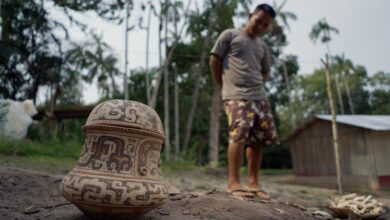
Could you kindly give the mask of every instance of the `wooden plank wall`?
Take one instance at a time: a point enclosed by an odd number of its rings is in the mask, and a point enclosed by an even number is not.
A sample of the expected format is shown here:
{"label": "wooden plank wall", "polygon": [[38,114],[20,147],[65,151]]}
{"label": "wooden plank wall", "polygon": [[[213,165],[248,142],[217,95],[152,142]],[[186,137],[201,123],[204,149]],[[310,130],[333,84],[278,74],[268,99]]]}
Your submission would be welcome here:
{"label": "wooden plank wall", "polygon": [[373,157],[373,161],[375,165],[376,171],[378,176],[389,176],[390,174],[390,131],[371,131],[366,134],[367,140],[371,147],[372,147],[374,156]]}
{"label": "wooden plank wall", "polygon": [[294,173],[301,175],[315,176],[316,175],[332,175],[334,172],[334,157],[330,155],[334,152],[329,152],[328,146],[332,143],[330,138],[331,136],[331,130],[326,121],[318,121],[303,130],[290,142],[293,160],[293,165]]}
{"label": "wooden plank wall", "polygon": [[[318,120],[318,121],[304,129],[292,139],[290,141],[290,147],[292,154],[292,158],[294,173],[298,175],[311,176],[324,176],[335,175],[336,172],[335,165],[332,134],[331,129],[331,122],[322,120]],[[371,159],[372,155],[366,146],[365,133],[368,130],[352,126],[342,124],[338,124],[339,143],[341,168],[342,175],[351,175],[360,176],[373,175],[375,170]]]}

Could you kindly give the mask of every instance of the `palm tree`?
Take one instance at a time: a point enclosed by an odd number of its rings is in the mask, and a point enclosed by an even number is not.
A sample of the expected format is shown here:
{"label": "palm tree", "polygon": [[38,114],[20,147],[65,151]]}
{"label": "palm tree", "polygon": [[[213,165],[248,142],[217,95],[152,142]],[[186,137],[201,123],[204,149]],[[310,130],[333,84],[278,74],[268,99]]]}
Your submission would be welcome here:
{"label": "palm tree", "polygon": [[195,83],[195,87],[192,96],[192,103],[189,114],[188,113],[188,118],[185,131],[183,145],[183,152],[186,152],[188,148],[189,142],[191,136],[193,121],[195,114],[196,109],[199,95],[201,88],[202,75],[205,65],[205,59],[208,53],[208,50],[214,28],[218,20],[218,16],[216,12],[217,8],[221,1],[217,1],[217,3],[212,2],[211,5],[215,5],[210,10],[210,14],[208,20],[209,20],[206,31],[206,35],[203,42],[200,55],[200,62],[194,65],[196,82]]}
{"label": "palm tree", "polygon": [[351,60],[344,57],[344,55],[340,56],[335,56],[334,58],[336,65],[336,70],[341,76],[342,82],[347,94],[348,106],[349,104],[350,112],[351,114],[355,114],[354,106],[352,101],[352,97],[351,97],[348,79],[352,70],[354,70],[354,66]]}
{"label": "palm tree", "polygon": [[[339,33],[338,29],[329,25],[325,19],[324,17],[323,19],[313,26],[312,30],[309,35],[311,40],[312,40],[315,44],[319,38],[323,44],[324,43],[326,46],[328,54],[331,58],[331,53],[329,45],[329,43],[327,43],[331,41],[331,33]],[[339,106],[340,106],[341,114],[344,114],[344,106],[341,94],[341,91],[339,83],[339,76],[336,72],[335,76],[336,78],[335,82],[336,84],[336,89],[338,98]],[[332,67],[331,63],[330,63],[329,67]],[[332,72],[331,69],[328,71]]]}
{"label": "palm tree", "polygon": [[127,100],[128,100],[129,96],[128,85],[128,73],[127,75],[128,69],[128,33],[129,31],[128,22],[130,14],[130,6],[131,6],[130,2],[126,1],[126,8],[125,27],[125,55],[124,74],[124,99]]}
{"label": "palm tree", "polygon": [[[333,143],[335,155],[335,161],[337,178],[338,190],[341,195],[343,191],[342,186],[341,174],[340,163],[339,153],[338,138],[337,130],[336,115],[331,87],[332,87],[332,81],[330,71],[330,67],[329,56],[327,53],[326,57],[326,61],[322,60],[325,68],[325,72],[327,85],[327,90],[329,103],[332,116],[332,129]],[[331,40],[331,36],[330,36],[332,32],[338,33],[339,31],[335,28],[331,26],[327,23],[325,19],[323,19],[313,26],[309,36],[314,43],[320,38],[322,43],[326,44],[329,54],[330,52],[329,43]]]}
{"label": "palm tree", "polygon": [[322,20],[318,21],[318,23],[314,25],[313,26],[311,31],[309,35],[310,39],[315,43],[320,39],[322,44],[323,43],[326,45],[329,56],[330,56],[330,50],[329,43],[331,40],[331,33],[335,33],[338,34],[339,32],[340,31],[336,28],[329,25],[325,19],[324,17]]}
{"label": "palm tree", "polygon": [[[288,11],[284,11],[282,10],[285,5],[287,1],[288,0],[284,0],[280,5],[276,5],[275,1],[273,5],[277,15],[277,20],[274,21],[274,23],[273,27],[277,27],[281,28],[286,27],[289,31],[290,29],[289,20],[297,20],[297,16],[293,13]],[[294,130],[296,126],[295,115],[291,99],[291,93],[290,84],[289,80],[288,73],[285,61],[276,57],[273,58],[278,61],[282,66],[283,72],[283,77],[285,81],[289,100],[289,104],[290,112],[289,110],[292,129]],[[278,51],[280,51],[282,46],[282,42],[283,36],[284,35],[283,31],[277,31],[277,41]],[[283,26],[279,25],[283,23]]]}
{"label": "palm tree", "polygon": [[[164,118],[165,136],[165,159],[170,160],[171,145],[170,140],[170,123],[169,98],[169,78],[168,65],[164,65]],[[164,44],[165,50],[165,55],[167,58],[168,50],[168,22],[169,18],[168,15],[170,12],[171,5],[169,0],[165,0],[164,5],[164,15],[165,37],[164,41],[165,45]]]}
{"label": "palm tree", "polygon": [[287,2],[287,0],[284,0],[280,5],[276,5],[276,2],[274,2],[274,8],[277,15],[276,19],[282,22],[278,22],[278,24],[282,23],[284,27],[286,27],[289,31],[290,29],[289,20],[297,20],[297,16],[292,12],[286,11],[282,11],[283,8]]}
{"label": "palm tree", "polygon": [[[165,66],[169,64],[172,58],[172,57],[177,45],[178,45],[179,41],[182,36],[184,29],[186,25],[186,22],[183,22],[182,26],[180,27],[179,32],[176,36],[173,43],[172,43],[169,51],[164,61],[160,60],[159,65],[160,66],[155,80],[155,84],[151,90],[150,95],[150,99],[147,104],[153,108],[155,108],[156,107],[157,97],[159,89],[160,84],[163,76],[164,71],[163,71]],[[188,0],[185,11],[183,13],[184,19],[187,19],[188,15],[188,13],[192,0]],[[159,40],[159,45],[161,45],[161,40]],[[162,25],[162,21],[160,21],[160,25]],[[158,39],[161,39],[160,35]],[[161,34],[159,31],[159,35]]]}
{"label": "palm tree", "polygon": [[[65,58],[71,65],[72,70],[81,72],[81,76],[87,83],[91,83],[96,79],[98,83],[98,89],[102,92],[105,97],[113,96],[117,91],[118,93],[116,84],[115,79],[121,72],[116,68],[117,60],[114,55],[106,53],[112,49],[106,43],[102,42],[101,38],[95,34],[93,34],[93,40],[95,41],[83,43],[82,45],[78,45],[71,49],[66,53]],[[108,79],[110,79],[112,85],[108,85]]]}
{"label": "palm tree", "polygon": [[146,72],[145,70],[146,92],[146,99],[148,103],[150,99],[150,88],[149,67],[149,56],[150,38],[150,32],[151,20],[151,16],[152,12],[155,12],[153,4],[149,1],[148,3],[149,5],[149,9],[147,19],[148,19],[147,21],[146,34],[146,57],[145,64]]}
{"label": "palm tree", "polygon": [[[175,125],[174,123],[175,143],[175,159],[178,159],[180,154],[180,139],[179,114],[179,88],[178,79],[177,68],[176,63],[174,66],[173,64],[174,76],[174,119]],[[173,5],[173,12],[174,28],[174,34],[177,35],[178,33],[178,22],[180,19],[179,15],[179,11],[178,9],[183,7],[182,2],[180,2],[176,0]]]}

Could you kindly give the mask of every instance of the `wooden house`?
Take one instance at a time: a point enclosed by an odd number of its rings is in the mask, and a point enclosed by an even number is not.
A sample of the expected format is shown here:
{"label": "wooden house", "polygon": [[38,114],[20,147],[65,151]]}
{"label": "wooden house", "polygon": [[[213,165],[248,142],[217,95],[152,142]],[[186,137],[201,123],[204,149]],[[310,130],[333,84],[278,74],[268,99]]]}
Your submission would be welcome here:
{"label": "wooden house", "polygon": [[[390,116],[372,115],[337,115],[338,138],[340,157],[342,181],[344,189],[368,189],[377,190],[383,188],[390,188]],[[332,115],[316,115],[313,119],[296,130],[287,138],[292,156],[293,171],[295,176],[296,182],[320,186],[326,186],[335,187],[337,183],[336,179],[335,158],[333,144],[331,123]]]}

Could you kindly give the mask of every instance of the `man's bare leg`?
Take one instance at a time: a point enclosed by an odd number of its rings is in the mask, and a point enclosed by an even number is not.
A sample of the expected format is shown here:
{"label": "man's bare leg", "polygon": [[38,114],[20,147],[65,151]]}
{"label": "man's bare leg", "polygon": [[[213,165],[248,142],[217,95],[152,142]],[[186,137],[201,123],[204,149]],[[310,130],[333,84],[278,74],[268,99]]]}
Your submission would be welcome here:
{"label": "man's bare leg", "polygon": [[259,188],[258,177],[258,175],[260,167],[261,159],[261,147],[259,146],[250,146],[246,148],[246,154],[248,170],[248,180],[247,185],[249,189],[254,189]]}
{"label": "man's bare leg", "polygon": [[246,150],[246,155],[248,166],[248,177],[247,188],[251,191],[253,191],[257,193],[255,194],[263,198],[269,198],[268,194],[262,191],[258,181],[258,176],[260,168],[262,155],[261,146],[257,145],[250,145]]}
{"label": "man's bare leg", "polygon": [[[243,188],[240,183],[239,176],[239,169],[241,164],[241,160],[243,152],[244,144],[232,143],[228,145],[228,182],[227,191],[229,192],[233,192],[234,190],[243,189]],[[248,192],[238,191],[233,193],[232,194],[245,197],[249,197],[253,196],[253,194]]]}
{"label": "man's bare leg", "polygon": [[228,147],[228,189],[233,189],[242,188],[239,179],[239,169],[241,164],[241,160],[244,146],[243,144],[231,143]]}

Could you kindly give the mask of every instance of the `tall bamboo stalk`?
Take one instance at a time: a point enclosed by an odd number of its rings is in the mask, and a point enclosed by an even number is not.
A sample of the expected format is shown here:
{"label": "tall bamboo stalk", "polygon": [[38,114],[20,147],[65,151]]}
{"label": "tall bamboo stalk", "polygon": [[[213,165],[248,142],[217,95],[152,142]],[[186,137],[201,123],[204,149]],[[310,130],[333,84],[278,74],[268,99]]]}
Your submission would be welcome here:
{"label": "tall bamboo stalk", "polygon": [[332,82],[330,73],[329,58],[330,57],[326,56],[326,61],[321,60],[325,67],[325,71],[327,86],[327,91],[329,103],[330,108],[332,116],[332,132],[333,142],[335,157],[335,161],[337,180],[338,190],[341,195],[343,193],[342,182],[340,163],[339,149],[338,140],[337,127],[336,112],[333,99],[332,90],[331,88]]}

